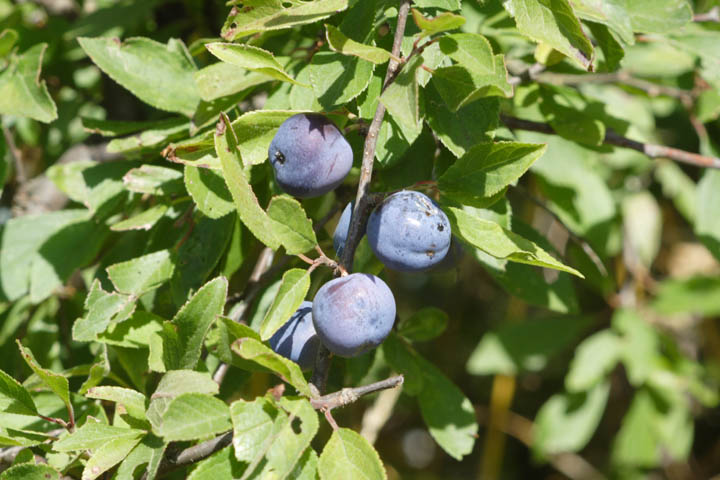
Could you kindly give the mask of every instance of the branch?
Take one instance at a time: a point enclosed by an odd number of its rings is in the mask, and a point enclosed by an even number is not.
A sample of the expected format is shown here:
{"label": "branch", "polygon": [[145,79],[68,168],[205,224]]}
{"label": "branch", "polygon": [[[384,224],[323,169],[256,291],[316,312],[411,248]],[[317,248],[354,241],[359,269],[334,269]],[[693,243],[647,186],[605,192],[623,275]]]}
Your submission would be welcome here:
{"label": "branch", "polygon": [[[696,166],[720,169],[720,158],[702,155],[670,147],[660,145],[644,143],[627,138],[618,134],[612,130],[608,129],[605,136],[604,143],[607,144],[635,150],[645,154],[651,158],[667,158],[676,161]],[[548,134],[558,134],[549,124],[526,120],[506,115],[501,115],[501,120],[508,128],[512,129],[532,131]]]}
{"label": "branch", "polygon": [[363,386],[351,388],[343,388],[342,390],[310,400],[311,405],[316,409],[321,410],[330,410],[347,405],[356,401],[361,397],[379,391],[394,388],[403,384],[404,380],[403,375],[397,375],[374,383]]}
{"label": "branch", "polygon": [[[161,463],[156,478],[157,478],[183,467],[190,465],[205,459],[231,444],[234,432],[230,431],[215,438],[187,448],[175,454],[168,454]],[[147,472],[143,475],[142,480],[147,480]]]}
{"label": "branch", "polygon": [[694,15],[693,20],[695,22],[720,22],[720,7],[716,6],[707,12],[699,14]]}
{"label": "branch", "polygon": [[[375,114],[368,130],[364,145],[360,176],[354,210],[351,217],[351,221],[340,264],[347,272],[351,272],[355,251],[361,237],[360,233],[367,220],[371,196],[369,191],[378,137],[385,112],[385,106],[379,101]],[[321,395],[324,391],[330,363],[330,353],[325,346],[321,344],[318,349],[311,383]],[[392,53],[393,57],[400,57],[402,41],[404,36],[411,0],[401,0],[393,42]],[[395,72],[401,64],[392,58],[389,63],[383,87],[386,88],[392,81]]]}

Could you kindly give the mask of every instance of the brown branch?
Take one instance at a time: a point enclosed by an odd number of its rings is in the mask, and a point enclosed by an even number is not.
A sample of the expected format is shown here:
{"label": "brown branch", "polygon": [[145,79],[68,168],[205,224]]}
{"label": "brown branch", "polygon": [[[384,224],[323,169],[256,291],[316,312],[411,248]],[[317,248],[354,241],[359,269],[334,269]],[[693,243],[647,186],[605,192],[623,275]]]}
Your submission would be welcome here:
{"label": "brown branch", "polygon": [[15,174],[17,183],[22,184],[27,180],[27,176],[25,170],[22,158],[22,154],[16,145],[12,134],[7,127],[3,127],[3,134],[8,148],[15,164]]}
{"label": "brown branch", "polygon": [[[370,200],[372,196],[369,192],[378,137],[385,112],[385,106],[379,101],[367,134],[364,145],[360,176],[354,209],[342,255],[339,264],[346,272],[351,272],[355,251],[360,240],[362,228],[367,221]],[[324,393],[326,381],[330,364],[330,353],[325,346],[321,344],[318,349],[311,383],[319,394]],[[393,57],[400,57],[401,47],[410,8],[411,0],[401,0],[392,48]],[[383,87],[386,88],[392,81],[395,72],[401,64],[392,58],[389,63]]]}
{"label": "brown branch", "polygon": [[[624,137],[609,129],[608,129],[605,136],[604,143],[610,145],[632,149],[641,152],[651,158],[667,158],[676,161],[696,166],[720,169],[720,158],[702,155],[682,150],[676,148],[653,144],[644,143]],[[507,127],[511,129],[532,131],[547,134],[558,134],[549,124],[521,119],[506,115],[501,115],[501,120]]]}
{"label": "brown branch", "polygon": [[695,22],[720,22],[720,7],[716,6],[707,12],[699,14],[694,15],[693,20]]}
{"label": "brown branch", "polygon": [[[173,454],[167,454],[160,464],[156,478],[158,478],[176,470],[198,462],[207,458],[231,444],[234,432],[230,431],[219,436],[196,445],[192,446]],[[147,472],[142,476],[142,480],[147,480]]]}
{"label": "brown branch", "polygon": [[397,387],[403,384],[404,380],[403,375],[398,375],[374,383],[363,386],[350,388],[344,388],[336,392],[316,398],[310,400],[311,405],[316,409],[321,410],[331,410],[335,408],[345,406],[358,400],[360,397],[383,390]]}

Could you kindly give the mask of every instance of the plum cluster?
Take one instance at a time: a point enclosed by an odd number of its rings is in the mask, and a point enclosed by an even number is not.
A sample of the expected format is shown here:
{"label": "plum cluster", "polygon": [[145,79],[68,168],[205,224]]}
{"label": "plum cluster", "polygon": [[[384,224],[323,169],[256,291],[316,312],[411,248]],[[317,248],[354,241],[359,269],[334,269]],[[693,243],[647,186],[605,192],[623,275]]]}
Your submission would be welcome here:
{"label": "plum cluster", "polygon": [[[297,363],[304,369],[312,368],[319,344],[323,344],[334,354],[345,357],[353,357],[369,351],[382,343],[391,331],[396,315],[395,299],[388,285],[376,275],[355,273],[328,281],[319,289],[312,302],[305,301],[268,343],[274,351]],[[438,204],[422,193],[414,191],[400,191],[389,196],[371,212],[366,229],[361,234],[366,235],[372,251],[388,268],[406,273],[451,268],[463,252],[459,244],[452,236],[449,220]],[[352,166],[352,151],[349,144],[334,124],[322,115],[301,113],[288,118],[280,127],[271,143],[268,154],[278,184],[283,191],[298,197],[314,197],[329,192],[342,182]],[[333,243],[338,256],[342,256],[352,219],[355,202],[350,202],[343,211],[333,236]]]}

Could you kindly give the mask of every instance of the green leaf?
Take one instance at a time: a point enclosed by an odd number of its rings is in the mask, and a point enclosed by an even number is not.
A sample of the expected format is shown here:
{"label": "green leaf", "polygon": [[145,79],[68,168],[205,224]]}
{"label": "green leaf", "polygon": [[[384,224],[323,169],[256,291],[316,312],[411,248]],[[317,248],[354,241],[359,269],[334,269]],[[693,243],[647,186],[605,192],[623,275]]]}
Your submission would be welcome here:
{"label": "green leaf", "polygon": [[708,168],[705,172],[697,187],[697,208],[695,226],[695,232],[698,237],[716,258],[720,259],[720,222],[718,222],[716,213],[720,207],[720,172]]}
{"label": "green leaf", "polygon": [[267,340],[272,337],[277,330],[284,325],[300,306],[308,292],[310,285],[310,276],[307,270],[294,268],[286,271],[283,275],[281,284],[277,294],[260,327],[260,333],[262,340]]}
{"label": "green leaf", "polygon": [[222,176],[215,171],[205,168],[200,168],[190,165],[186,165],[184,178],[186,189],[201,212],[210,218],[217,219],[222,217],[235,210],[231,195]]}
{"label": "green leaf", "polygon": [[487,205],[487,201],[510,185],[515,183],[546,150],[546,145],[509,142],[496,142],[479,144],[470,149],[466,154],[449,167],[438,180],[438,185],[443,195],[467,205],[472,205],[481,207]]}
{"label": "green leaf", "polygon": [[256,340],[251,338],[242,338],[233,343],[232,350],[238,355],[243,358],[257,363],[271,370],[285,381],[291,385],[301,394],[310,397],[310,391],[309,386],[299,366],[293,362],[277,354],[268,347]]}
{"label": "green leaf", "polygon": [[0,75],[0,114],[27,117],[46,123],[52,122],[58,117],[57,108],[48,91],[45,82],[39,79],[43,60],[43,56],[48,44],[43,43],[35,45],[27,50],[20,56],[13,55],[8,66]]}
{"label": "green leaf", "polygon": [[221,62],[204,67],[196,72],[194,76],[200,97],[205,101],[209,102],[250,89],[253,87],[273,80],[273,77],[256,72],[225,62]]}
{"label": "green leaf", "polygon": [[460,33],[441,36],[439,42],[439,47],[441,51],[467,70],[478,75],[491,75],[495,73],[496,69],[495,59],[492,48],[488,40],[482,35],[471,33]]}
{"label": "green leaf", "polygon": [[538,457],[543,458],[556,453],[578,451],[586,445],[594,433],[602,417],[608,399],[610,388],[608,383],[600,383],[587,393],[565,394],[556,394],[543,404],[537,415],[535,433],[533,437],[533,451]]}
{"label": "green leaf", "polygon": [[348,57],[342,54],[333,52],[318,52],[313,57],[308,67],[311,85],[315,95],[324,109],[331,110],[335,107],[345,105],[355,98],[367,88],[372,76],[374,64],[356,57]]}
{"label": "green leaf", "polygon": [[169,250],[161,250],[125,262],[117,263],[108,267],[107,272],[110,279],[117,290],[122,293],[137,296],[160,286],[171,278],[174,270],[174,260]]}
{"label": "green leaf", "polygon": [[499,115],[499,101],[495,98],[485,98],[474,101],[454,112],[450,110],[440,96],[433,84],[429,84],[424,91],[427,121],[435,134],[445,147],[457,157],[461,157],[477,144],[492,141],[492,130],[497,127]]}
{"label": "green leaf", "polygon": [[228,282],[224,277],[219,277],[205,284],[178,312],[171,322],[176,328],[181,354],[180,362],[177,368],[182,369],[194,369],[200,357],[202,347],[205,336],[217,317],[223,313],[227,294]]}
{"label": "green leaf", "polygon": [[612,330],[602,330],[585,339],[577,348],[568,373],[565,379],[566,389],[570,392],[579,392],[589,390],[603,381],[619,362],[622,348],[621,340]]}
{"label": "green leaf", "polygon": [[60,473],[48,465],[28,463],[25,463],[16,465],[0,473],[0,480],[60,480]]}
{"label": "green leaf", "polygon": [[53,450],[60,452],[64,452],[94,449],[99,448],[113,440],[139,440],[147,433],[143,430],[117,427],[98,422],[99,421],[88,420],[85,424],[71,433],[62,437],[53,444]]}
{"label": "green leaf", "polygon": [[127,190],[138,193],[160,196],[165,196],[181,194],[184,192],[182,182],[183,174],[175,169],[146,164],[138,168],[131,169],[123,178],[123,182]]}
{"label": "green leaf", "polygon": [[387,478],[384,467],[377,452],[364,438],[354,431],[346,428],[335,429],[330,439],[326,444],[319,458],[318,469],[321,480],[328,480],[340,478],[351,480],[383,480]]}
{"label": "green leaf", "polygon": [[411,12],[416,25],[421,31],[420,38],[421,38],[445,31],[452,30],[462,27],[465,23],[465,17],[448,12],[443,12],[431,19],[424,17],[421,12],[413,8]]}
{"label": "green leaf", "polygon": [[394,332],[391,332],[381,346],[385,359],[392,368],[404,375],[403,392],[409,395],[418,395],[422,390],[424,385],[423,380],[423,372],[419,362],[419,356],[410,346],[407,341]]}
{"label": "green leaf", "polygon": [[[49,437],[45,434],[37,432],[0,427],[0,445],[5,446],[12,446],[29,447],[39,445],[49,440]],[[12,416],[11,412],[10,412],[4,417]]]}
{"label": "green leaf", "polygon": [[163,440],[151,434],[147,434],[142,440],[127,456],[122,462],[115,473],[114,480],[135,480],[135,473],[138,467],[145,466],[141,470],[147,473],[147,480],[154,480],[156,476],[167,445]]}
{"label": "green leaf", "polygon": [[720,314],[720,278],[713,276],[696,276],[691,278],[681,279],[668,279],[659,284],[655,300],[652,304],[653,309],[664,315],[669,315],[679,313],[692,313],[708,317],[712,317]]}
{"label": "green leaf", "polygon": [[12,29],[4,29],[0,34],[0,57],[5,57],[11,52],[17,41],[19,37],[18,32]]}
{"label": "green leaf", "polygon": [[70,399],[69,384],[68,379],[64,376],[43,368],[39,365],[30,349],[22,345],[19,339],[15,339],[21,354],[27,364],[38,377],[45,386],[47,387],[62,400],[71,415],[73,411],[73,407]]}
{"label": "green leaf", "polygon": [[184,46],[180,41],[172,39],[165,45],[150,39],[141,37],[127,39],[124,43],[112,38],[95,38],[79,37],[78,41],[83,49],[99,68],[145,103],[162,110],[181,113],[189,117],[193,114],[200,100],[195,84],[193,75],[196,69],[189,59]]}
{"label": "green leaf", "polygon": [[437,8],[445,10],[453,11],[457,11],[461,9],[461,4],[460,0],[415,0],[413,3],[419,7],[424,9],[427,8]]}
{"label": "green leaf", "polygon": [[[82,117],[81,120],[83,127],[88,133],[95,133],[107,137],[114,137],[127,135],[147,130],[162,130],[181,125],[187,125],[187,119],[179,118],[169,118],[161,120],[145,121],[120,121],[106,120],[94,118]],[[147,165],[147,167],[161,169],[165,168]]]}
{"label": "green leaf", "polygon": [[122,153],[128,155],[135,153],[148,152],[156,152],[167,145],[170,141],[186,137],[191,127],[191,123],[186,119],[176,119],[151,129],[146,129],[138,134],[123,138],[117,138],[110,141],[107,146],[108,153]]}
{"label": "green leaf", "polygon": [[231,404],[230,409],[233,428],[233,446],[236,460],[250,463],[259,454],[263,455],[269,447],[266,443],[272,440],[272,433],[277,410],[270,400],[264,397],[258,397],[253,401],[237,400]]}
{"label": "green leaf", "polygon": [[186,478],[189,480],[216,480],[220,478],[240,478],[243,467],[234,457],[232,446],[228,446],[199,462]]}
{"label": "green leaf", "polygon": [[470,70],[463,66],[459,65],[437,68],[432,75],[432,82],[450,110],[455,111],[482,97],[495,96],[510,98],[513,94],[513,87],[509,84],[503,55],[495,55],[494,60],[495,68],[492,73],[480,74]]}
{"label": "green leaf", "polygon": [[338,53],[351,56],[355,56],[375,64],[382,64],[389,61],[393,55],[385,49],[357,42],[348,37],[337,28],[329,24],[325,24],[327,41],[330,49]]}
{"label": "green leaf", "polygon": [[129,218],[115,223],[111,226],[111,230],[116,231],[143,230],[149,230],[164,216],[168,209],[168,206],[164,204],[157,204],[140,213]]}
{"label": "green leaf", "polygon": [[380,101],[384,104],[390,114],[404,132],[412,132],[407,135],[417,137],[422,129],[420,109],[420,104],[419,89],[416,75],[417,69],[423,64],[423,58],[420,56],[416,56],[402,69],[396,79],[383,92],[380,97]]}
{"label": "green leaf", "polygon": [[443,311],[434,307],[426,307],[417,311],[407,319],[399,324],[398,329],[399,334],[412,341],[426,341],[434,338],[443,333],[447,326],[448,320],[448,315]]}
{"label": "green leaf", "polygon": [[315,247],[318,242],[311,222],[308,218],[300,202],[287,195],[281,195],[272,198],[267,210],[268,217],[274,221],[274,232],[277,238],[279,238],[288,255],[303,253]]}
{"label": "green leaf", "polygon": [[298,84],[295,80],[286,73],[283,68],[270,52],[254,46],[245,44],[219,43],[210,43],[205,46],[215,57],[227,63],[266,75],[278,80]]}
{"label": "green leaf", "polygon": [[348,5],[348,0],[317,0],[313,2],[306,2],[299,0],[252,0],[243,2],[243,7],[233,7],[221,31],[221,36],[230,41],[256,33],[270,30],[285,29],[293,26],[316,22],[346,9]]}
{"label": "green leaf", "polygon": [[174,398],[169,404],[162,417],[162,424],[158,432],[165,441],[184,441],[205,438],[231,429],[230,410],[224,401],[210,395],[195,393],[187,393]]}
{"label": "green leaf", "polygon": [[653,373],[661,368],[664,361],[659,354],[660,340],[658,332],[642,317],[638,311],[627,309],[615,310],[612,320],[613,329],[620,333],[623,337],[622,360],[629,382],[635,386],[640,386],[647,382]]}
{"label": "green leaf", "polygon": [[98,334],[97,339],[99,342],[130,349],[147,348],[149,340],[152,336],[162,329],[162,319],[148,312],[142,311],[135,311],[130,319],[116,324],[111,324],[105,332]]}
{"label": "green leaf", "polygon": [[496,223],[484,219],[467,211],[450,206],[446,211],[453,227],[453,232],[475,247],[494,257],[527,264],[560,270],[584,278],[580,272],[558,261],[534,243],[502,227]]}
{"label": "green leaf", "polygon": [[233,198],[238,214],[243,222],[257,239],[274,250],[280,246],[280,242],[274,234],[275,223],[260,206],[242,169],[242,160],[237,147],[237,140],[232,129],[227,129],[225,125],[230,125],[228,120],[225,124],[221,118],[214,137],[216,152],[221,161],[224,178]]}
{"label": "green leaf", "polygon": [[502,374],[515,375],[523,371],[540,371],[546,366],[552,357],[573,342],[588,325],[588,321],[585,317],[557,316],[518,323],[512,323],[503,326],[496,331],[489,332],[484,335],[467,361],[467,371],[474,375]]}
{"label": "green leaf", "polygon": [[532,40],[539,43],[545,43],[568,57],[583,69],[589,70],[594,53],[592,44],[585,34],[568,0],[504,0],[503,6],[514,19],[520,32]]}
{"label": "green leaf", "polygon": [[[242,157],[242,162],[245,166],[261,164],[267,160],[269,146],[275,134],[282,123],[291,116],[302,112],[289,110],[258,110],[245,113],[231,123],[235,133],[237,146]],[[310,94],[309,90],[303,89],[305,96]]]}
{"label": "green leaf", "polygon": [[[606,133],[606,128],[604,123],[596,118],[583,112],[580,108],[590,109],[587,101],[583,98],[566,89],[543,87],[540,91],[541,97],[540,110],[545,119],[559,135],[569,140],[586,145],[597,147],[603,144]],[[574,106],[572,100],[579,99]]]}
{"label": "green leaf", "polygon": [[146,397],[141,393],[131,389],[127,388],[112,386],[96,386],[88,390],[85,395],[86,397],[113,402],[124,407],[127,414],[134,418],[141,420],[145,420],[145,405]]}
{"label": "green leaf", "polygon": [[86,464],[82,474],[82,480],[93,480],[101,475],[120,462],[124,460],[140,441],[142,438],[122,437],[111,439],[94,450],[90,458]]}
{"label": "green leaf", "polygon": [[419,397],[419,403],[422,416],[432,436],[445,452],[459,461],[464,456],[470,454],[473,448],[478,429],[475,411],[471,402],[454,383],[447,378],[435,365],[421,358],[419,364],[423,372],[424,385]]}
{"label": "green leaf", "polygon": [[633,30],[637,32],[652,33],[663,33],[677,29],[692,21],[693,14],[692,9],[687,0],[635,0],[626,2],[626,8],[629,15]]}
{"label": "green leaf", "polygon": [[99,281],[95,280],[91,286],[85,301],[85,308],[88,312],[84,317],[80,318],[74,323],[72,333],[74,341],[90,342],[96,339],[98,334],[105,332],[112,321],[118,322],[127,319],[133,312],[135,307],[135,303],[131,297],[114,293],[105,292],[102,288]]}
{"label": "green leaf", "polygon": [[[590,0],[574,0],[572,3],[573,10],[579,18],[608,26],[619,38],[625,44],[632,45],[635,41],[633,33],[633,28],[631,19],[628,13],[628,8],[632,8],[631,4],[636,2],[628,2],[625,0],[605,0],[601,2]],[[655,10],[654,6],[647,9],[651,12]]]}
{"label": "green leaf", "polygon": [[37,409],[33,400],[29,393],[20,383],[0,369],[0,410],[6,413],[10,413],[26,415],[37,415]]}

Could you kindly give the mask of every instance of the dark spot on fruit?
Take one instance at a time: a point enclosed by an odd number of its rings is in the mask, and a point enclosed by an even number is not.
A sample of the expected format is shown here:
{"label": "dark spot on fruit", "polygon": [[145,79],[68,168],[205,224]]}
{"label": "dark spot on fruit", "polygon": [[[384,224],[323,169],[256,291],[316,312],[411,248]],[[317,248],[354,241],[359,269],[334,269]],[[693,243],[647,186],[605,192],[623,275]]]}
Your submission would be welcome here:
{"label": "dark spot on fruit", "polygon": [[444,231],[444,227],[441,223],[437,224],[437,228],[440,232]]}
{"label": "dark spot on fruit", "polygon": [[275,158],[280,164],[284,164],[285,160],[285,156],[279,151],[278,150],[275,154]]}
{"label": "dark spot on fruit", "polygon": [[429,258],[433,258],[435,254],[434,251],[430,250],[428,250],[427,252],[426,250],[426,254]]}

